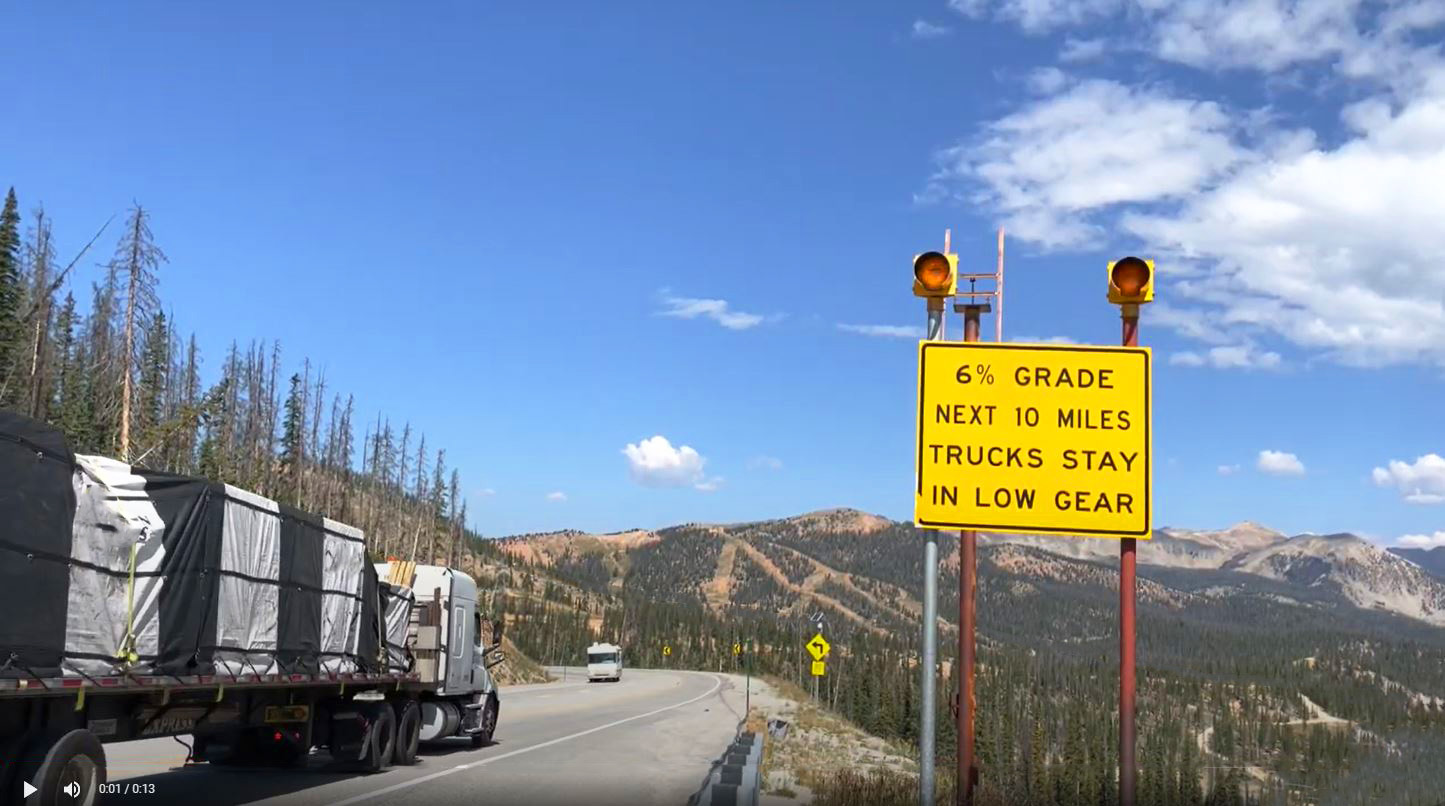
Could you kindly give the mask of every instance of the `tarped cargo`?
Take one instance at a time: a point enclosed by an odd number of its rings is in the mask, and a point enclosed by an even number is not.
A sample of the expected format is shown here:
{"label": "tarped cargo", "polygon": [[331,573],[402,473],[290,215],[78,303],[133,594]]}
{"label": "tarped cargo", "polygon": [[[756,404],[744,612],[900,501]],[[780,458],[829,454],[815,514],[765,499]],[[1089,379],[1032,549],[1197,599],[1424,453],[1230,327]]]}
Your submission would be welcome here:
{"label": "tarped cargo", "polygon": [[409,633],[409,625],[415,602],[414,592],[409,588],[382,582],[381,587],[384,616],[384,630],[387,662],[390,669],[394,671],[410,671],[409,665],[410,655],[406,643]]}
{"label": "tarped cargo", "polygon": [[173,674],[254,673],[378,670],[385,662],[386,628],[375,572],[366,561],[362,532],[224,484],[133,467],[111,459],[73,455],[58,431],[13,413],[0,412],[0,612],[12,615],[0,621],[0,676],[111,675],[125,670]]}

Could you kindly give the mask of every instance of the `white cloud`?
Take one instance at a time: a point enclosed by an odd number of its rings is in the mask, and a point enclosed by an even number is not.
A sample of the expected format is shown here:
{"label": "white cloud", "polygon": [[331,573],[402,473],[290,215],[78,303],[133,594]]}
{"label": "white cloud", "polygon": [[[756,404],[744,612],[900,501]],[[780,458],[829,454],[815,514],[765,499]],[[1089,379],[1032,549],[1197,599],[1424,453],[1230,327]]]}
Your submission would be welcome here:
{"label": "white cloud", "polygon": [[[1333,87],[1305,99],[1315,110],[1334,97],[1341,127],[1294,128],[1272,109],[1233,108],[1224,101],[1185,97],[1158,85],[1138,86],[1086,78],[984,125],[975,135],[938,155],[941,167],[920,195],[991,208],[1015,236],[1051,250],[1138,241],[1149,245],[1174,307],[1149,312],[1183,334],[1226,349],[1182,355],[1179,364],[1268,368],[1283,363],[1279,355],[1236,346],[1273,339],[1352,367],[1416,363],[1445,365],[1445,272],[1438,267],[1445,248],[1445,144],[1445,56],[1429,42],[1445,19],[1445,3],[1398,3],[1386,11],[1364,10],[1359,0],[1214,0],[1138,0],[1120,25],[1139,27],[1138,41],[1157,57],[1206,69],[1305,70],[1312,88],[1321,69],[1333,69]],[[1032,32],[1118,12],[1125,3],[1005,0],[970,5],[971,13],[1014,21]],[[1103,121],[1149,121],[1123,135]]]}
{"label": "white cloud", "polygon": [[496,495],[496,490],[492,488],[484,488],[477,490],[477,495],[484,497],[490,497]]}
{"label": "white cloud", "polygon": [[555,491],[547,494],[545,499],[555,502],[565,502],[567,499],[566,493],[559,491]]}
{"label": "white cloud", "polygon": [[[1035,35],[1101,21],[1109,26],[1119,40],[1137,44],[1130,46],[1163,60],[1200,68],[1253,69],[1273,73],[1296,66],[1323,63],[1350,77],[1400,78],[1425,48],[1411,42],[1411,34],[1438,26],[1445,18],[1438,0],[1397,1],[1376,16],[1363,0],[1043,0],[952,0],[949,5],[964,16],[977,19],[988,17],[1017,24],[1024,32]],[[1094,39],[1084,50],[1102,52]]]}
{"label": "white cloud", "polygon": [[1118,0],[993,0],[950,0],[949,6],[965,16],[977,18],[987,15],[991,9],[994,17],[1016,21],[1024,30],[1033,33],[1041,33],[1059,27],[1080,24],[1113,11],[1119,4]]}
{"label": "white cloud", "polygon": [[1387,468],[1377,467],[1372,470],[1372,477],[1376,485],[1394,487],[1401,493],[1406,502],[1418,504],[1445,504],[1445,457],[1432,453],[1418,457],[1413,463],[1396,460],[1390,461]]}
{"label": "white cloud", "polygon": [[1066,63],[1077,63],[1090,61],[1103,55],[1107,48],[1107,43],[1102,39],[1078,39],[1070,37],[1065,40],[1063,48],[1058,56],[1059,60]]}
{"label": "white cloud", "polygon": [[782,469],[784,463],[779,459],[774,457],[763,455],[751,458],[747,463],[748,469],[753,470],[764,469],[776,471]]}
{"label": "white cloud", "polygon": [[1274,369],[1281,365],[1281,357],[1277,352],[1263,351],[1251,345],[1225,345],[1213,347],[1204,352],[1188,351],[1176,352],[1170,356],[1169,363],[1176,365],[1196,367],[1207,366],[1223,369]]}
{"label": "white cloud", "polygon": [[919,326],[886,325],[867,325],[845,324],[839,323],[838,328],[845,331],[875,337],[899,338],[916,340],[924,338],[925,334],[923,328]]}
{"label": "white cloud", "polygon": [[1304,475],[1305,467],[1295,454],[1270,450],[1261,450],[1258,456],[1257,463],[1257,470],[1272,475]]}
{"label": "white cloud", "polygon": [[1220,465],[1217,469],[1218,474],[1222,476],[1227,476],[1234,475],[1240,472],[1241,468],[1240,464],[1235,464],[1231,465]]}
{"label": "white cloud", "polygon": [[[1011,234],[1050,248],[1087,246],[1097,241],[1101,231],[1091,212],[1111,206],[1182,198],[1223,173],[1243,157],[1229,137],[1230,118],[1218,104],[1171,98],[1156,90],[1131,88],[1117,82],[1093,79],[1072,86],[1063,92],[988,124],[980,137],[942,152],[934,185],[960,183],[969,189],[964,199],[999,210]],[[1151,125],[1134,128],[1126,138],[1101,121],[1148,120]]]}
{"label": "white cloud", "polygon": [[668,296],[665,291],[662,300],[665,307],[658,315],[687,319],[702,317],[711,319],[726,328],[734,330],[743,330],[757,326],[765,320],[765,316],[731,310],[727,301],[719,299],[706,299]]}
{"label": "white cloud", "polygon": [[1027,335],[1022,335],[1009,338],[1010,342],[1043,344],[1077,344],[1078,342],[1073,338],[1065,336],[1050,336],[1046,337]]}
{"label": "white cloud", "polygon": [[1417,535],[1406,535],[1399,538],[1397,542],[1399,546],[1414,548],[1429,548],[1445,547],[1445,531],[1437,531],[1430,535],[1421,534]]}
{"label": "white cloud", "polygon": [[911,36],[916,39],[928,39],[937,38],[946,35],[950,29],[946,27],[930,23],[921,19],[917,19],[913,24],[911,30]]}
{"label": "white cloud", "polygon": [[662,487],[692,486],[703,491],[713,491],[721,482],[721,478],[707,479],[704,474],[705,459],[692,447],[685,445],[675,447],[663,436],[657,435],[634,444],[628,444],[622,451],[628,460],[631,476],[636,482],[645,486]]}
{"label": "white cloud", "polygon": [[1036,94],[1047,95],[1057,92],[1066,86],[1070,81],[1070,77],[1058,68],[1049,66],[1037,69],[1030,73],[1027,80],[1028,88]]}
{"label": "white cloud", "polygon": [[702,492],[714,492],[720,489],[724,481],[722,477],[713,477],[699,482],[694,485],[695,489]]}

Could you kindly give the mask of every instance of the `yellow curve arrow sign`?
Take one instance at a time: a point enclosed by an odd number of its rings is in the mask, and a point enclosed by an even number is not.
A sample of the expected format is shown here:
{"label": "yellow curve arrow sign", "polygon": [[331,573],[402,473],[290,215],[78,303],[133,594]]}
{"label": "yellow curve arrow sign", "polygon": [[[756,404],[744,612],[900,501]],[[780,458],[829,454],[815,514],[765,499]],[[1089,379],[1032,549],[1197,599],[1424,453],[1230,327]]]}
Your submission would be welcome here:
{"label": "yellow curve arrow sign", "polygon": [[830,646],[821,633],[818,633],[807,643],[806,648],[816,661],[822,661],[829,654]]}

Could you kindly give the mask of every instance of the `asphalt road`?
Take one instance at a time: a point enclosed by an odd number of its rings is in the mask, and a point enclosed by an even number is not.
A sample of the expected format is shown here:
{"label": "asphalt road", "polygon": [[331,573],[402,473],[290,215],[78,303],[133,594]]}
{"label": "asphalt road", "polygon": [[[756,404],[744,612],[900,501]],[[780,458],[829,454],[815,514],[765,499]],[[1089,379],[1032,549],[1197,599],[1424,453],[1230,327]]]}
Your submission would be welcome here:
{"label": "asphalt road", "polygon": [[724,750],[742,717],[743,693],[725,677],[704,673],[629,669],[619,683],[587,683],[580,669],[568,669],[568,681],[502,688],[499,725],[492,745],[474,750],[465,738],[423,749],[421,762],[411,767],[395,767],[371,776],[329,769],[329,756],[317,752],[304,770],[238,769],[182,764],[187,751],[171,737],[105,745],[110,782],[144,785],[139,792],[105,795],[102,803],[147,806],[185,804],[295,806],[449,806],[453,804],[622,806],[683,805],[708,774],[711,762]]}

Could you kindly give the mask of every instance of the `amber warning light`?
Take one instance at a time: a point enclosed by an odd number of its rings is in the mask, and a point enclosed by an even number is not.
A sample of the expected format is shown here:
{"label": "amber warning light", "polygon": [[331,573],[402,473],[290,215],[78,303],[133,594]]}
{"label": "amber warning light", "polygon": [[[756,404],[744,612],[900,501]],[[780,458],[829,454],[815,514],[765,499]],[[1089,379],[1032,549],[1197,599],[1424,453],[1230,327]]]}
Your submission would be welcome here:
{"label": "amber warning light", "polygon": [[1154,261],[1128,256],[1108,264],[1109,285],[1108,290],[1109,301],[1117,304],[1144,303],[1153,300]]}
{"label": "amber warning light", "polygon": [[923,297],[943,297],[954,296],[956,292],[958,258],[956,254],[949,254],[931,251],[916,256],[914,262],[914,294]]}

